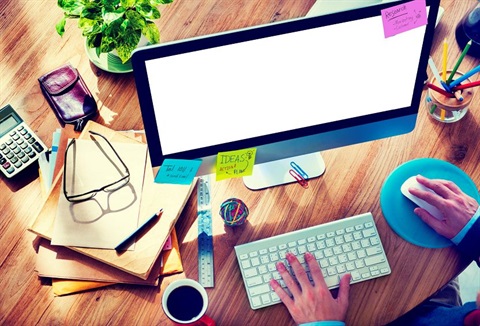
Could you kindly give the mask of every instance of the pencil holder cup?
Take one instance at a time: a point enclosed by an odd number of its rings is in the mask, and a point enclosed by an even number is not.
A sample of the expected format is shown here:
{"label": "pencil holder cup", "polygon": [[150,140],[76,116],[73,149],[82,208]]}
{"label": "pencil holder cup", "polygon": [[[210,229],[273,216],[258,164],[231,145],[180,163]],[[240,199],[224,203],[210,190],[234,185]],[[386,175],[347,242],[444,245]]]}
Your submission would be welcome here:
{"label": "pencil holder cup", "polygon": [[[462,89],[455,92],[440,92],[428,87],[426,99],[426,105],[429,115],[436,120],[445,123],[453,123],[458,121],[464,117],[468,111],[474,95],[473,88]],[[443,89],[442,84],[433,77],[430,83],[442,89]],[[464,74],[461,72],[457,71],[452,80],[454,80]],[[463,83],[464,84],[472,82],[467,78]],[[447,76],[450,76],[451,71],[447,71]],[[449,97],[448,95],[443,93],[449,93]]]}

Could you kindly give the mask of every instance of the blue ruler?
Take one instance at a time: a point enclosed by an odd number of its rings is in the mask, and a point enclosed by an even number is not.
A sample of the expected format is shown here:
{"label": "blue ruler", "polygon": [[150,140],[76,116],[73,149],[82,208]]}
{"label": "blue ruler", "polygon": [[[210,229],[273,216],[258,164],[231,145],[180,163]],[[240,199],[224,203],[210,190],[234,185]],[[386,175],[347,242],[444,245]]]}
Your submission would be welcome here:
{"label": "blue ruler", "polygon": [[208,175],[199,178],[197,192],[197,206],[198,228],[198,249],[199,283],[206,287],[214,287],[214,274],[213,251],[212,219],[210,189],[210,176]]}

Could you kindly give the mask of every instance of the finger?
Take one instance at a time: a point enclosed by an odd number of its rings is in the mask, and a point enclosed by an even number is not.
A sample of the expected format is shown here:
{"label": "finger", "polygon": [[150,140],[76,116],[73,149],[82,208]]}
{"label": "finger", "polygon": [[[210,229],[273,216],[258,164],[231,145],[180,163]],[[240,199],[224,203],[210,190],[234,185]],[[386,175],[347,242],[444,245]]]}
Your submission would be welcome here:
{"label": "finger", "polygon": [[306,285],[310,285],[310,282],[304,268],[301,264],[296,256],[292,253],[288,252],[286,255],[286,259],[287,259],[292,269],[296,279],[302,288]]}
{"label": "finger", "polygon": [[278,262],[276,265],[277,270],[280,274],[286,286],[292,294],[295,298],[295,296],[299,296],[301,294],[301,290],[299,286],[292,276],[291,275],[285,266],[282,262]]}
{"label": "finger", "polygon": [[288,294],[275,279],[271,279],[269,283],[272,288],[277,295],[287,308],[294,303],[292,299]]}
{"label": "finger", "polygon": [[408,191],[413,195],[418,198],[423,200],[431,205],[436,207],[438,208],[443,206],[445,200],[444,197],[443,197],[438,194],[427,191],[420,190],[416,188],[409,188]]}
{"label": "finger", "polygon": [[328,288],[324,279],[322,271],[318,263],[315,258],[311,253],[307,252],[305,254],[305,259],[309,267],[310,271],[314,284],[326,289]]}
{"label": "finger", "polygon": [[444,181],[444,185],[454,193],[458,195],[461,194],[463,194],[463,192],[454,182],[446,180],[442,180]]}
{"label": "finger", "polygon": [[434,179],[436,180],[426,178],[420,175],[415,179],[419,182],[419,183],[432,190],[437,194],[445,199],[450,198],[451,195],[454,191],[448,187],[445,185],[449,183],[449,181],[440,179]]}
{"label": "finger", "polygon": [[443,221],[439,220],[431,215],[429,212],[422,208],[418,207],[414,209],[414,213],[422,220],[433,229],[438,233],[441,229],[443,225]]}
{"label": "finger", "polygon": [[350,286],[351,276],[348,272],[348,274],[343,275],[341,279],[340,278],[339,290],[337,300],[346,312],[349,302],[349,296]]}

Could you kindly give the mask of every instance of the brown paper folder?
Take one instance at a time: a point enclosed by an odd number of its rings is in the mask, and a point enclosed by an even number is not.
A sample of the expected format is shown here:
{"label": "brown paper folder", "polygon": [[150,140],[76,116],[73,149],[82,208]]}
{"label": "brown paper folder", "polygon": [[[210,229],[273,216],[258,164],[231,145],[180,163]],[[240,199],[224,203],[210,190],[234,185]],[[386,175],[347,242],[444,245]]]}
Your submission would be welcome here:
{"label": "brown paper folder", "polygon": [[[135,250],[118,253],[114,250],[73,247],[69,248],[136,276],[145,280],[148,278],[154,264],[159,257],[164,244],[195,186],[196,179],[190,185],[162,184],[155,183],[150,161],[147,156],[146,170],[140,208],[139,223],[144,221],[161,208],[163,208],[163,214],[159,221],[143,236],[136,242]],[[46,202],[34,219],[28,230],[46,239],[51,240],[59,196],[63,194],[61,190],[62,183],[61,181],[62,173],[58,173],[53,183],[52,189]],[[92,130],[100,133],[113,142],[136,142],[136,141],[90,120],[79,138],[88,139],[88,131]]]}
{"label": "brown paper folder", "polygon": [[152,270],[148,279],[144,280],[106,264],[74,251],[66,247],[57,246],[53,246],[43,238],[39,245],[36,263],[36,269],[39,276],[53,278],[75,280],[133,284],[154,286],[158,285],[158,276],[160,272],[160,265],[161,259],[157,260],[156,266]]}

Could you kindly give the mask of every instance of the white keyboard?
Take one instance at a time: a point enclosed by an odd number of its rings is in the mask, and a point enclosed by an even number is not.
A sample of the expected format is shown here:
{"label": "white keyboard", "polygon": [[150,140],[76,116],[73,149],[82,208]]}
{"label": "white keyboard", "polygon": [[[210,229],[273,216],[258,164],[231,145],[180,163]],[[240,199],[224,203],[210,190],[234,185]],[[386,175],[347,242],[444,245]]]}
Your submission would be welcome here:
{"label": "white keyboard", "polygon": [[391,274],[391,270],[371,213],[366,213],[355,216],[275,236],[236,246],[235,250],[249,301],[252,309],[258,309],[281,302],[279,298],[269,285],[269,281],[274,278],[286,289],[285,284],[276,269],[275,263],[282,260],[289,269],[288,263],[284,257],[287,252],[294,253],[305,268],[304,253],[308,251],[315,256],[321,267],[327,285],[330,289],[339,287],[340,276],[348,272],[352,275],[351,283],[356,283]]}

